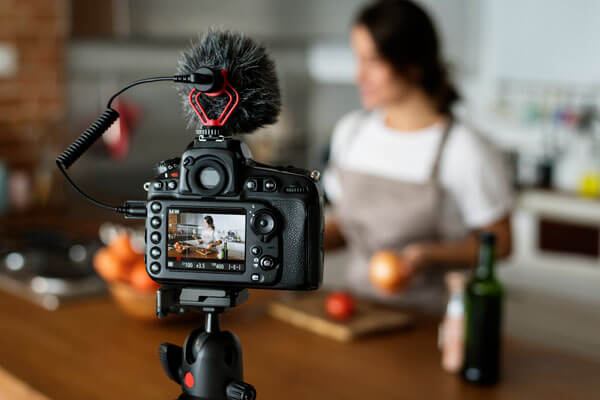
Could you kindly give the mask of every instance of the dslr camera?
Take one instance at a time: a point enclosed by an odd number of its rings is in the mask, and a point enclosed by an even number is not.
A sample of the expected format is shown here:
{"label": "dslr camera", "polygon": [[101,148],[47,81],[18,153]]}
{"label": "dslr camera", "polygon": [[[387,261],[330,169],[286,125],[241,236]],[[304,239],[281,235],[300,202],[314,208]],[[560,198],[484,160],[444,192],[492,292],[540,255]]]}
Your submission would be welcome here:
{"label": "dslr camera", "polygon": [[[111,97],[103,114],[56,159],[60,171],[77,192],[96,205],[123,214],[128,218],[145,218],[146,268],[150,277],[163,285],[157,292],[156,314],[162,318],[171,313],[201,311],[206,314],[204,329],[196,329],[189,334],[183,347],[168,343],[159,345],[159,357],[165,374],[183,388],[181,398],[206,399],[251,400],[256,398],[256,390],[243,380],[241,343],[233,333],[220,330],[218,314],[247,300],[249,288],[304,290],[317,289],[322,281],[324,240],[323,195],[318,183],[319,173],[296,168],[265,165],[254,161],[244,143],[231,137],[236,134],[251,133],[262,126],[275,122],[280,109],[280,96],[274,64],[261,46],[243,35],[211,30],[180,57],[177,75],[143,79],[129,83]],[[89,196],[70,179],[67,170],[120,116],[110,105],[116,97],[133,86],[157,81],[172,81],[177,85],[188,119],[188,127],[196,127],[196,137],[181,156],[157,163],[153,179],[144,185],[147,192],[147,201],[128,201],[122,206],[108,205]]]}
{"label": "dslr camera", "polygon": [[[175,286],[214,287],[233,290],[251,288],[306,290],[317,289],[322,280],[323,260],[323,196],[318,180],[318,173],[292,167],[269,166],[252,161],[246,144],[231,137],[236,134],[252,133],[258,128],[276,121],[281,105],[275,66],[262,47],[246,37],[229,33],[209,32],[202,40],[180,56],[177,75],[144,79],[130,83],[111,97],[106,110],[74,143],[57,158],[57,165],[69,183],[82,195],[97,205],[123,213],[127,218],[146,218],[146,268],[151,278],[162,284]],[[197,136],[180,157],[162,161],[156,165],[154,178],[146,184],[147,201],[128,201],[121,207],[107,205],[90,197],[73,183],[66,171],[120,116],[110,105],[118,95],[135,85],[157,81],[174,81],[181,95],[189,127],[195,127]]]}
{"label": "dslr camera", "polygon": [[227,138],[210,138],[200,134],[180,157],[164,161],[157,165],[155,178],[147,184],[146,250],[147,270],[151,277],[159,283],[180,285],[305,290],[318,288],[322,280],[323,240],[323,221],[321,189],[317,183],[318,175],[298,168],[263,165],[250,159],[243,142]]}

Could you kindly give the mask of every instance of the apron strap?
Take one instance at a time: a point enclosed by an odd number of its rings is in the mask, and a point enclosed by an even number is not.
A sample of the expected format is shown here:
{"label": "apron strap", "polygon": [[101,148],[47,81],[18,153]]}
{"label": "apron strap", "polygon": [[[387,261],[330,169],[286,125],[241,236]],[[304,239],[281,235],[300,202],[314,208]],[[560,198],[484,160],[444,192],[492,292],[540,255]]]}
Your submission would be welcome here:
{"label": "apron strap", "polygon": [[434,181],[438,179],[440,163],[447,139],[452,129],[454,122],[454,118],[450,114],[448,121],[444,130],[442,134],[435,158],[433,167],[431,171],[430,180]]}

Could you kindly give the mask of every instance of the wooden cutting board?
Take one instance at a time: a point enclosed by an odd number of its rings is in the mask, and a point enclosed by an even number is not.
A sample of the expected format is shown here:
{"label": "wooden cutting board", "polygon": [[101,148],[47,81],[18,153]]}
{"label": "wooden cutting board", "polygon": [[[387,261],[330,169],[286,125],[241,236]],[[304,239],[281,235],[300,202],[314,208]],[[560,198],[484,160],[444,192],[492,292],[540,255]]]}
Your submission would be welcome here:
{"label": "wooden cutting board", "polygon": [[7,372],[4,369],[0,368],[0,399],[21,400],[49,400],[47,397],[34,390],[25,383]]}
{"label": "wooden cutting board", "polygon": [[329,293],[322,291],[273,302],[269,306],[269,314],[273,317],[320,335],[341,341],[350,341],[359,337],[376,333],[406,328],[412,324],[412,318],[409,314],[393,309],[380,306],[364,300],[357,300],[355,314],[347,322],[338,322],[327,316],[324,309],[325,300]]}

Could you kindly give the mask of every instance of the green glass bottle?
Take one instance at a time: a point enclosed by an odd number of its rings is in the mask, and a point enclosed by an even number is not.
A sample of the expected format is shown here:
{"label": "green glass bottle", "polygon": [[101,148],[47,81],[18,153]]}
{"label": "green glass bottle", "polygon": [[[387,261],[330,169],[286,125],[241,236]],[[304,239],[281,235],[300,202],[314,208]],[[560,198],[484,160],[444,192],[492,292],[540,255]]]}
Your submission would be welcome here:
{"label": "green glass bottle", "polygon": [[500,370],[501,334],[502,305],[503,301],[503,288],[494,275],[494,267],[495,257],[494,253],[495,237],[493,233],[484,232],[480,236],[479,262],[472,278],[466,287],[465,298],[466,323],[465,338],[465,362],[462,373],[464,378],[468,381],[481,384],[494,384],[499,380]]}

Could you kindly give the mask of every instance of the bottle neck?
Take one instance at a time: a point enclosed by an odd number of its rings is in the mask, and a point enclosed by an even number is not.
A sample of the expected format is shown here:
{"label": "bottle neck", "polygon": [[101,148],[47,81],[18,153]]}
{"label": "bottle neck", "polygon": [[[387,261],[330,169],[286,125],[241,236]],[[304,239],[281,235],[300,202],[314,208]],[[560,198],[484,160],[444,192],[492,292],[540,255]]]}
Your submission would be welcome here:
{"label": "bottle neck", "polygon": [[479,251],[479,258],[478,265],[475,271],[476,277],[480,279],[494,279],[494,267],[495,257],[494,246],[489,244],[481,244]]}

